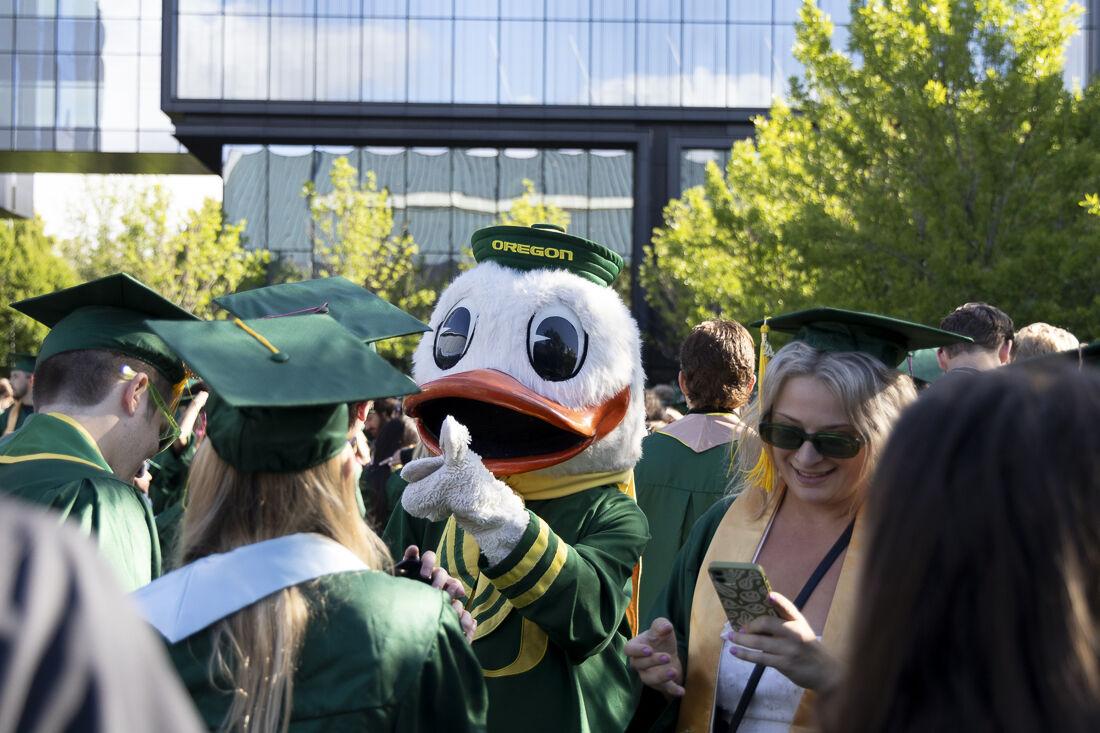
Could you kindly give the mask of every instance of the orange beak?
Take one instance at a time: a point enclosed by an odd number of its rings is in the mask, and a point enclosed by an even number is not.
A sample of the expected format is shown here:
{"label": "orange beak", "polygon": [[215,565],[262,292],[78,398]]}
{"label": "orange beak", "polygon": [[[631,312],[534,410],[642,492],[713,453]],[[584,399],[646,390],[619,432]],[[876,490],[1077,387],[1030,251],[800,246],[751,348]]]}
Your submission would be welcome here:
{"label": "orange beak", "polygon": [[616,428],[626,415],[630,398],[629,385],[604,403],[587,408],[574,408],[561,405],[527,388],[511,376],[495,370],[479,369],[448,376],[421,385],[421,392],[404,399],[405,413],[416,419],[420,436],[431,451],[439,453],[439,434],[443,420],[450,415],[468,428],[472,436],[471,450],[479,454],[490,472],[501,477],[547,468],[572,458]]}

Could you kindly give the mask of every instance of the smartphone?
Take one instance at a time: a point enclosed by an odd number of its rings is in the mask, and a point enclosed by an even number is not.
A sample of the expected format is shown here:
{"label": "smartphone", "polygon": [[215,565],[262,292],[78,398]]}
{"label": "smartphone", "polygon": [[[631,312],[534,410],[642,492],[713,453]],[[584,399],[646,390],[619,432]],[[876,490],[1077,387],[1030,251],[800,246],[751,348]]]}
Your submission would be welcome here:
{"label": "smartphone", "polygon": [[420,558],[415,558],[411,559],[404,559],[394,565],[393,572],[395,576],[408,578],[422,582],[431,585],[432,580],[421,575],[422,562]]}
{"label": "smartphone", "polygon": [[739,563],[715,561],[708,566],[708,573],[719,597],[722,606],[733,629],[738,630],[759,616],[769,616],[778,617],[777,611],[767,601],[771,588],[763,569],[755,563]]}

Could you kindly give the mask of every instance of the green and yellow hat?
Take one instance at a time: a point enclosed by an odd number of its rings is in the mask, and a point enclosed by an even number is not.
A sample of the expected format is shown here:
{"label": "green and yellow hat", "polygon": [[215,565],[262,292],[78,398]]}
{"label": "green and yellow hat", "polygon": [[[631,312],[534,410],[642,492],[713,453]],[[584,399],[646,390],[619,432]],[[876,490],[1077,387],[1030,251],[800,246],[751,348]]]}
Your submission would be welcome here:
{"label": "green and yellow hat", "polygon": [[129,275],[119,273],[73,287],[16,302],[10,306],[52,329],[43,342],[37,359],[42,362],[59,353],[89,349],[114,351],[133,357],[151,365],[174,384],[181,383],[185,374],[182,362],[161,338],[151,331],[147,324],[148,319],[167,319],[183,321],[198,321],[194,315],[177,306]]}
{"label": "green and yellow hat", "polygon": [[244,472],[294,472],[316,466],[337,455],[345,446],[349,425],[347,404],[385,396],[405,395],[419,391],[416,385],[330,316],[323,313],[279,318],[198,322],[152,321],[149,326],[178,353],[212,391],[207,404],[207,436],[220,458]]}
{"label": "green and yellow hat", "polygon": [[531,227],[503,225],[480,229],[471,236],[473,255],[477,262],[493,261],[510,268],[521,270],[546,269],[564,269],[599,285],[610,286],[623,268],[625,262],[619,254],[600,244],[565,233],[565,228],[552,224],[537,224]]}
{"label": "green and yellow hat", "polygon": [[362,341],[371,342],[425,332],[430,328],[419,320],[367,290],[339,276],[298,282],[279,284],[214,298],[217,304],[238,318],[247,319],[268,318],[315,313],[327,314]]}
{"label": "green and yellow hat", "polygon": [[791,334],[794,340],[802,341],[817,349],[832,352],[860,352],[868,354],[891,368],[906,360],[909,353],[917,350],[944,346],[955,343],[973,343],[970,337],[904,320],[876,314],[825,307],[820,307],[753,321],[749,327],[760,327],[762,333],[775,332]]}
{"label": "green and yellow hat", "polygon": [[10,367],[10,371],[20,371],[32,374],[35,370],[35,366],[37,357],[33,354],[21,353],[12,353],[11,358],[12,362]]}

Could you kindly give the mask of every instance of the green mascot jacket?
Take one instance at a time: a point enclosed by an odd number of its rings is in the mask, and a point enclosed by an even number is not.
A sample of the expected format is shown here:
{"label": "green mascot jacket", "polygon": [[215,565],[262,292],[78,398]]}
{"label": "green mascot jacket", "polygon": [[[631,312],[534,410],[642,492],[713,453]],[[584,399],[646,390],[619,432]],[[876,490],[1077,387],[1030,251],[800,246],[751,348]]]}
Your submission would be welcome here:
{"label": "green mascot jacket", "polygon": [[0,441],[0,491],[58,511],[61,517],[76,521],[84,532],[95,537],[102,555],[115,570],[124,589],[132,591],[158,577],[161,571],[161,554],[152,512],[137,488],[117,477],[111,470],[93,439],[79,423],[60,413],[38,413],[31,416],[19,431]]}
{"label": "green mascot jacket", "polygon": [[440,564],[462,582],[467,592],[467,607],[479,624],[473,645],[489,691],[489,731],[535,733],[618,733],[626,729],[635,705],[638,678],[630,671],[623,649],[632,632],[626,614],[632,595],[632,575],[648,537],[648,523],[634,500],[612,483],[551,499],[526,501],[530,521],[517,547],[499,564],[490,568],[473,539],[453,522],[431,522],[414,518],[399,507],[391,518],[384,537],[398,558],[409,544],[437,552]]}

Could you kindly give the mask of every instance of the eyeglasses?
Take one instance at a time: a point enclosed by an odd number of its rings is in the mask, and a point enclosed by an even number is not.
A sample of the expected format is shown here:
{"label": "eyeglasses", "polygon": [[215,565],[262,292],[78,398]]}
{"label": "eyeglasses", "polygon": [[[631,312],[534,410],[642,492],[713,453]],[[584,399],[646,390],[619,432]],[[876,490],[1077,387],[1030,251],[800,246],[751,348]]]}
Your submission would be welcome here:
{"label": "eyeglasses", "polygon": [[791,425],[763,421],[758,428],[759,435],[764,442],[774,447],[786,450],[797,450],[806,442],[810,442],[818,453],[825,457],[842,459],[851,458],[858,454],[864,441],[857,436],[832,432],[807,433],[801,429]]}
{"label": "eyeglasses", "polygon": [[[164,418],[166,423],[158,438],[158,453],[164,451],[176,441],[180,434],[180,428],[174,416],[174,410],[169,407],[150,379],[148,386],[150,396],[158,410]],[[123,365],[120,370],[120,380],[125,381],[131,381],[138,375],[130,366]]]}

